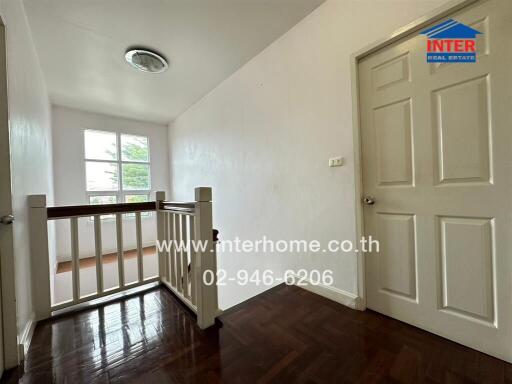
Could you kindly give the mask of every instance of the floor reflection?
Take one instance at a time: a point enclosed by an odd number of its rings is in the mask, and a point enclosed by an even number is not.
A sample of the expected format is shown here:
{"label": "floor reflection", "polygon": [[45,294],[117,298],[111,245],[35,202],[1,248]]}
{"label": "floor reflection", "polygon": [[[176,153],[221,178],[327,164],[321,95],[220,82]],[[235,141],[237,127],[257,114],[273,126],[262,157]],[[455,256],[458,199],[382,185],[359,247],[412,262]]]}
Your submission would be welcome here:
{"label": "floor reflection", "polygon": [[142,367],[145,373],[151,364],[145,358],[142,364],[138,359],[151,355],[153,359],[165,361],[187,357],[179,363],[184,367],[196,361],[195,348],[197,343],[196,334],[201,331],[196,326],[195,316],[181,305],[168,291],[159,288],[93,309],[38,324],[24,367],[24,373],[18,372],[26,383],[37,377],[37,382],[88,382],[117,380],[132,375]]}
{"label": "floor reflection", "polygon": [[512,383],[512,365],[370,311],[364,312],[355,311],[296,287],[279,286],[252,299],[223,314],[218,325],[204,331],[197,328],[195,317],[165,289],[158,288],[93,309],[38,324],[23,369],[8,372],[3,382],[42,383],[290,383],[371,382],[432,383],[455,382]]}

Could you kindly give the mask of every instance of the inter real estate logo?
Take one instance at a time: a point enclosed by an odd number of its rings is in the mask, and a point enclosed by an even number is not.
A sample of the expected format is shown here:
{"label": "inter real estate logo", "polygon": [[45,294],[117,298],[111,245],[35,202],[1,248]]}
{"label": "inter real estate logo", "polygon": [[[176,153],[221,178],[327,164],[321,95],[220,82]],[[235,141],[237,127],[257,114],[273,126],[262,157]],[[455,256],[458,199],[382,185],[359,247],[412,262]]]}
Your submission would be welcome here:
{"label": "inter real estate logo", "polygon": [[483,33],[472,28],[453,19],[450,19],[442,23],[421,32],[419,33],[428,36],[427,45],[427,63],[472,63],[476,62],[476,36]]}

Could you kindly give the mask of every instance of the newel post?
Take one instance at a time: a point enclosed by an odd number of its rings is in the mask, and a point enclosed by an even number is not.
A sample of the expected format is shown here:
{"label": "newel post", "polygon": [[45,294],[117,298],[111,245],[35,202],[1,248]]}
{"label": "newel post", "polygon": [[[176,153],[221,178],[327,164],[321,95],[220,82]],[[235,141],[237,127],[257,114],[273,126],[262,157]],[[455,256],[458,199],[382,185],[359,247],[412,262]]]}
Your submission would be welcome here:
{"label": "newel post", "polygon": [[158,253],[158,265],[159,277],[161,281],[166,275],[164,259],[165,255],[162,247],[164,246],[163,241],[165,241],[165,214],[161,211],[160,207],[162,202],[165,201],[165,191],[156,191],[156,203],[157,225],[157,237],[158,245],[157,243]]}
{"label": "newel post", "polygon": [[28,195],[29,215],[29,229],[31,257],[32,275],[32,287],[33,301],[35,309],[36,320],[39,321],[50,317],[51,313],[50,260],[48,242],[48,223],[47,218],[46,195]]}
{"label": "newel post", "polygon": [[[195,281],[197,285],[197,320],[200,328],[204,329],[214,324],[218,311],[216,251],[213,236],[212,211],[212,189],[207,187],[199,187],[195,189],[195,207],[196,217],[194,223],[195,240],[207,245],[204,247],[198,247],[196,256],[195,271]],[[213,280],[212,284],[206,284],[203,278],[205,271],[210,271]],[[211,282],[212,278],[207,279]]]}

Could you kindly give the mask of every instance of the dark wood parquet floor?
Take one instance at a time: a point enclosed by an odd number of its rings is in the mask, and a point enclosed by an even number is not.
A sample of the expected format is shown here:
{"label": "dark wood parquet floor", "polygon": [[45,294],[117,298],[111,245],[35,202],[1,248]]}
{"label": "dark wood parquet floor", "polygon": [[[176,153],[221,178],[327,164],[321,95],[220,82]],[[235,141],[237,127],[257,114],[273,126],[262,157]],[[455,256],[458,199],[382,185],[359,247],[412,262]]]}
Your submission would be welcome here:
{"label": "dark wood parquet floor", "polygon": [[221,325],[202,331],[196,327],[194,317],[165,289],[159,288],[97,308],[38,324],[22,373],[19,369],[6,373],[4,383],[47,383],[269,383],[512,383],[512,366],[496,359],[371,311],[357,312],[296,287],[288,287],[283,284],[232,309],[221,317]]}

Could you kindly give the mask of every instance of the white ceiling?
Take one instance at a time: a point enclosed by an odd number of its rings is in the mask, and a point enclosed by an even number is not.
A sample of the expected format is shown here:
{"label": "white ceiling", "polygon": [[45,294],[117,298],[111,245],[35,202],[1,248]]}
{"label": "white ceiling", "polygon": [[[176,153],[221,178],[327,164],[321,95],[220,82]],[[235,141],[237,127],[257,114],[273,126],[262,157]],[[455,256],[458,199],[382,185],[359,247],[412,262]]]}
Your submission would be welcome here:
{"label": "white ceiling", "polygon": [[[23,0],[52,103],[96,112],[160,122],[169,122],[176,117],[326,0]],[[170,70],[162,74],[148,74],[137,71],[124,61],[124,54],[127,48],[134,45],[153,48],[164,54],[170,61]]]}

